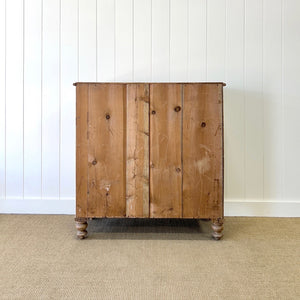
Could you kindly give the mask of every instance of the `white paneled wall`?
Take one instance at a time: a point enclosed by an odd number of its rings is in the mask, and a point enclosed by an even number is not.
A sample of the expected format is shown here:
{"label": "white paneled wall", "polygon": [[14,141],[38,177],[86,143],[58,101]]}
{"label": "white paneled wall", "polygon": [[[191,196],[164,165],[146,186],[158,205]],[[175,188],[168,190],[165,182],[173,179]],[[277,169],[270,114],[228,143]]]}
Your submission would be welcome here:
{"label": "white paneled wall", "polygon": [[75,213],[75,89],[71,83],[78,81],[223,81],[227,83],[224,93],[225,134],[225,215],[300,216],[300,121],[300,95],[298,91],[300,87],[300,1],[295,0],[72,0],[0,0],[0,212],[13,213]]}

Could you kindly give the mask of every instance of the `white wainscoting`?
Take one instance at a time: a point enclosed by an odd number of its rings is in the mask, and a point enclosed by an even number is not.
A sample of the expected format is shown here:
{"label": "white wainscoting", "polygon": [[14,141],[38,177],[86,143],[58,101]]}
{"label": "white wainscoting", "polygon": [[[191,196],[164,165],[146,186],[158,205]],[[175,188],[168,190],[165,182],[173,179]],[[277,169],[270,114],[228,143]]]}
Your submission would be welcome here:
{"label": "white wainscoting", "polygon": [[77,0],[0,0],[0,213],[57,213],[74,214],[75,208],[75,90],[72,83],[78,81],[223,81],[227,83],[224,96],[225,130],[225,214],[249,216],[300,216],[300,92],[300,0]]}

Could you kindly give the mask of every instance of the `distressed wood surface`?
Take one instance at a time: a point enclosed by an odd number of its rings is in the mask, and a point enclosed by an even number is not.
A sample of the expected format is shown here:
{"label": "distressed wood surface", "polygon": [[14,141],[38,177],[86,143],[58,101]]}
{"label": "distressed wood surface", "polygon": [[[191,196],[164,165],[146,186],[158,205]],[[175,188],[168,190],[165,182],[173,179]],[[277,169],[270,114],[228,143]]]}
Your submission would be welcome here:
{"label": "distressed wood surface", "polygon": [[150,87],[150,217],[157,218],[178,218],[182,217],[182,173],[181,150],[182,98],[181,94],[182,90],[182,85],[178,84],[151,84]]}
{"label": "distressed wood surface", "polygon": [[222,84],[211,85],[205,84],[184,84],[183,134],[183,218],[218,218],[223,217],[223,135],[222,112]]}
{"label": "distressed wood surface", "polygon": [[127,146],[126,177],[126,217],[149,217],[149,84],[127,84]]}
{"label": "distressed wood surface", "polygon": [[126,104],[126,86],[121,84],[89,84],[90,91],[89,104],[89,141],[88,164],[89,168],[88,177],[89,194],[88,205],[88,216],[91,217],[124,217],[126,214],[125,193],[126,187],[125,183],[126,175],[126,112],[125,108]]}
{"label": "distressed wood surface", "polygon": [[88,102],[88,85],[78,84],[76,91],[76,217],[87,217],[87,204],[88,196],[87,192],[88,178],[88,165],[87,161],[88,157],[88,139],[87,135],[88,131],[87,124]]}
{"label": "distressed wood surface", "polygon": [[223,218],[223,139],[222,83],[208,84],[173,84],[165,83],[156,84],[77,83],[77,110],[76,193],[76,217],[141,217],[164,218],[209,218],[218,219]]}

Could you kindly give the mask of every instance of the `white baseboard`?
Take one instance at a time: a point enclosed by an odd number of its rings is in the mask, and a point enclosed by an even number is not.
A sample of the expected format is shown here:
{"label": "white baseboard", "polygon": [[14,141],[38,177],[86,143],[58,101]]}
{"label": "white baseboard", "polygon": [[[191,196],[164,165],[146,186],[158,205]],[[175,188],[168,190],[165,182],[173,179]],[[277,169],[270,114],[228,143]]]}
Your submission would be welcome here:
{"label": "white baseboard", "polygon": [[[4,199],[0,199],[0,213],[15,214],[66,214],[75,215],[75,198],[63,198],[59,199],[55,198],[48,198],[44,199],[36,198],[8,198]],[[275,201],[265,201],[225,200],[225,216],[249,216],[272,217],[300,217],[300,202],[292,201],[283,201],[279,202]]]}
{"label": "white baseboard", "polygon": [[262,217],[300,217],[300,202],[292,201],[261,201],[229,200],[224,202],[224,216],[246,216],[255,217],[253,216]]}
{"label": "white baseboard", "polygon": [[47,198],[43,199],[37,198],[8,198],[4,199],[0,199],[0,213],[15,214],[66,214],[75,215],[75,198],[60,198],[62,199],[54,198]]}

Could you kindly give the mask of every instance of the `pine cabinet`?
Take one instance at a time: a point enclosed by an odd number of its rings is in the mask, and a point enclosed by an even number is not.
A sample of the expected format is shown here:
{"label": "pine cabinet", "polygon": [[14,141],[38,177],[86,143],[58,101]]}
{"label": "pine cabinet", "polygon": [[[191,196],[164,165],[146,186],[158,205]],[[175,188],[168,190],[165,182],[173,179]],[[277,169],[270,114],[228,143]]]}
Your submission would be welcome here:
{"label": "pine cabinet", "polygon": [[91,218],[188,218],[212,220],[212,234],[215,239],[220,239],[222,235],[224,213],[223,156],[223,83],[74,83],[76,89],[76,225],[78,238],[87,237],[87,221]]}

